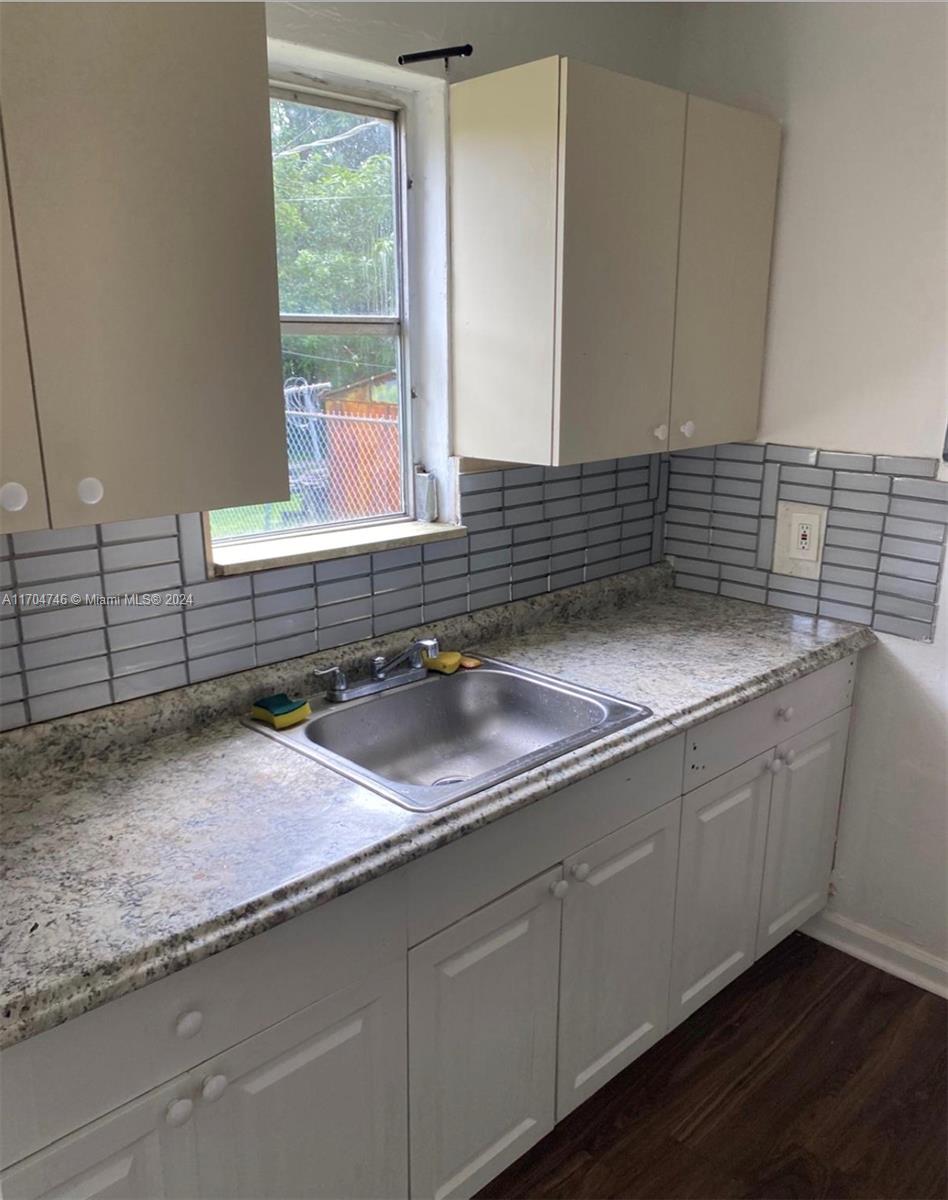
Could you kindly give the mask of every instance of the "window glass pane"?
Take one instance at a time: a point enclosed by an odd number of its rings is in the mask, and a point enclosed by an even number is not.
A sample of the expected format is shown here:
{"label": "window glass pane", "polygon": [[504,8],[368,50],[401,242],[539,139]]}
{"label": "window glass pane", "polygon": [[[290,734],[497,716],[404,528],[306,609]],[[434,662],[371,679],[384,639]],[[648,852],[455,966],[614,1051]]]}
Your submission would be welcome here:
{"label": "window glass pane", "polygon": [[209,514],[213,540],[278,533],[311,526],[398,515],[404,512],[397,338],[380,335],[349,336],[341,335],[284,335],[283,340],[284,386],[291,492],[289,501],[219,510]]}
{"label": "window glass pane", "polygon": [[346,112],[272,97],[270,102],[280,303],[282,313],[317,315],[397,315],[394,123],[389,119]]}

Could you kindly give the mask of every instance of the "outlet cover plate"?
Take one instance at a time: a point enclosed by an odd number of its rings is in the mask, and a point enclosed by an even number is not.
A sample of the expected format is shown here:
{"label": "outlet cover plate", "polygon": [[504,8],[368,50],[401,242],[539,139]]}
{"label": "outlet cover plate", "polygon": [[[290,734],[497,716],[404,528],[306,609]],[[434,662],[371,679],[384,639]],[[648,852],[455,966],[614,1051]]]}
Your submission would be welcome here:
{"label": "outlet cover plate", "polygon": [[[791,501],[779,501],[777,507],[772,572],[799,578],[818,579],[820,575],[826,526],[827,507]],[[807,558],[795,557],[793,553],[793,532],[796,517],[808,517],[812,523],[812,538],[810,554]]]}

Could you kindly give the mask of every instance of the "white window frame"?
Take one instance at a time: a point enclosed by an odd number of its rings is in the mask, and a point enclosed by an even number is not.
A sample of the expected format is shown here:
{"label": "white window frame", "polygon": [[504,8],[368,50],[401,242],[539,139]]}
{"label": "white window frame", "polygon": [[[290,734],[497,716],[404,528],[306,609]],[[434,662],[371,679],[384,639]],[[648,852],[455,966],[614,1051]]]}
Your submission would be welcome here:
{"label": "white window frame", "polygon": [[[377,518],[212,544],[205,520],[205,540],[210,574],[227,575],[460,536],[457,461],[451,457],[448,280],[448,182],[447,85],[443,80],[404,71],[400,68],[270,39],[269,44],[271,88],[287,96],[293,93],[356,110],[361,107],[397,113],[402,177],[399,281],[401,290],[400,382],[403,390],[406,514],[400,517]],[[435,524],[413,520],[413,467],[421,462],[437,481],[439,516]]]}

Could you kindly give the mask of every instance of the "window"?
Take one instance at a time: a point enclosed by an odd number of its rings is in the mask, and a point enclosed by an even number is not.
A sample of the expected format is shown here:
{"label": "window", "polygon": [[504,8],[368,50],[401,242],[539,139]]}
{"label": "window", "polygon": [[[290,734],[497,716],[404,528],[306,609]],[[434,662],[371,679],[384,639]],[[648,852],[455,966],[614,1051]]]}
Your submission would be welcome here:
{"label": "window", "polygon": [[288,91],[273,91],[270,103],[279,293],[290,488],[290,500],[215,511],[208,515],[214,544],[238,542],[409,516],[408,423],[404,393],[403,312],[402,177],[399,121],[397,112]]}

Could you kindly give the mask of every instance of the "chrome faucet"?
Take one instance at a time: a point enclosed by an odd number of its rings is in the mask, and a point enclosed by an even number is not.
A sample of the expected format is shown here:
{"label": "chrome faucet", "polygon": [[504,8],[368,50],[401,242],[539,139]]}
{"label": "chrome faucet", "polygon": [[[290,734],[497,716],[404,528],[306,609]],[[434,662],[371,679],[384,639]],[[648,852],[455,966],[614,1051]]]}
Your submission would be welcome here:
{"label": "chrome faucet", "polygon": [[383,656],[372,657],[371,666],[372,679],[379,681],[384,680],[392,670],[407,661],[411,670],[416,670],[424,669],[424,656],[435,657],[439,654],[439,645],[436,638],[422,638],[412,642],[406,649],[387,661]]}
{"label": "chrome faucet", "polygon": [[[384,656],[373,657],[370,664],[371,678],[365,682],[350,686],[345,672],[337,666],[315,671],[317,677],[326,676],[326,699],[333,704],[360,698],[425,678],[429,669],[424,664],[424,656],[435,657],[440,652],[437,638],[422,638],[414,641],[403,651],[386,661]],[[391,674],[404,663],[408,663],[407,668]]]}

